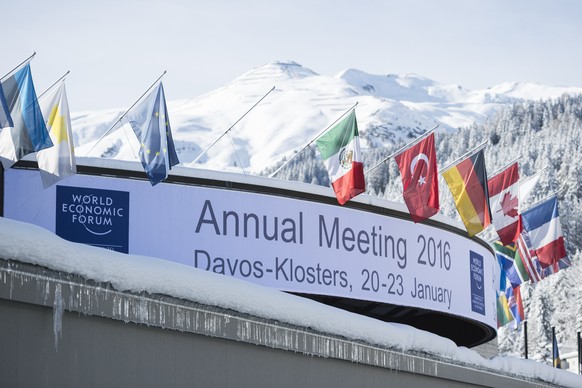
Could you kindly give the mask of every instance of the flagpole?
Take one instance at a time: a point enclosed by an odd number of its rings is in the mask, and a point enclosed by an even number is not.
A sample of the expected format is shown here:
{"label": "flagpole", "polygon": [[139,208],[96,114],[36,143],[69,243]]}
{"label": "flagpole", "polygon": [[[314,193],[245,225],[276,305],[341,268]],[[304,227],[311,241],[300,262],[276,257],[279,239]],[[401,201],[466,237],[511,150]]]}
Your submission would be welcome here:
{"label": "flagpole", "polygon": [[527,320],[524,320],[524,338],[525,350],[524,348],[525,354],[525,359],[528,359],[528,343],[527,326]]}
{"label": "flagpole", "polygon": [[89,150],[89,151],[85,153],[85,156],[87,156],[105,136],[107,136],[112,129],[116,126],[129,111],[144,97],[156,84],[167,72],[165,69],[161,76],[159,76],[156,80],[138,99],[132,104],[130,108],[125,111],[111,127],[107,130]]}
{"label": "flagpole", "polygon": [[50,86],[46,89],[38,96],[37,96],[36,100],[38,100],[44,95],[51,89],[67,76],[70,72],[70,70],[67,71],[67,72],[56,81]]}
{"label": "flagpole", "polygon": [[486,140],[480,144],[464,154],[453,162],[449,164],[445,167],[443,168],[439,168],[439,171],[445,171],[456,164],[462,159],[469,155],[473,154],[477,152],[485,146],[488,142],[488,140]]}
{"label": "flagpole", "polygon": [[555,334],[555,327],[552,327],[552,367],[556,368],[557,367],[556,362],[556,343],[557,345]]}
{"label": "flagpole", "polygon": [[212,147],[225,135],[239,122],[253,109],[265,98],[274,90],[275,90],[275,86],[274,86],[246,112],[233,124],[224,132],[209,146],[201,153],[197,156],[193,162],[191,162],[189,166],[193,167],[195,163]]}
{"label": "flagpole", "polygon": [[4,75],[0,80],[0,82],[4,80],[6,78],[12,73],[24,64],[30,61],[36,54],[36,52],[33,52],[33,54],[19,64],[14,68]]}
{"label": "flagpole", "polygon": [[302,152],[321,136],[324,133],[334,125],[358,105],[358,101],[355,104],[342,114],[342,115],[326,128],[322,131],[305,146],[300,150],[294,154],[291,158],[286,161],[275,171],[269,175],[269,178],[272,178],[285,166],[298,155]]}
{"label": "flagpole", "polygon": [[581,353],[582,349],[582,345],[581,334],[579,330],[577,333],[577,340],[578,360],[578,373],[579,375],[582,374],[582,355]]}
{"label": "flagpole", "polygon": [[536,176],[540,174],[549,168],[549,166],[547,165],[540,170],[534,174],[528,177],[524,178],[524,180],[520,182],[520,184],[524,183],[528,181]]}
{"label": "flagpole", "polygon": [[438,124],[433,127],[412,141],[400,148],[378,163],[364,172],[364,175],[366,175],[370,172],[378,167],[385,162],[406,149],[413,146],[415,144],[420,141],[434,131],[440,125]]}
{"label": "flagpole", "polygon": [[503,171],[510,166],[516,162],[520,159],[522,155],[519,155],[519,156],[515,158],[506,164],[502,167],[498,169],[493,173],[492,174],[488,174],[488,179],[490,179],[496,175]]}
{"label": "flagpole", "polygon": [[522,213],[533,208],[542,203],[550,199],[551,197],[556,196],[562,192],[565,188],[565,186],[563,186],[551,194],[548,195],[542,199],[538,201],[537,201],[527,209],[520,212]]}
{"label": "flagpole", "polygon": [[44,95],[51,89],[56,85],[58,84],[58,82],[65,78],[70,72],[70,70],[69,70],[50,86],[46,89],[38,96],[33,101],[29,102],[26,108],[30,107],[33,104],[40,100],[40,98]]}

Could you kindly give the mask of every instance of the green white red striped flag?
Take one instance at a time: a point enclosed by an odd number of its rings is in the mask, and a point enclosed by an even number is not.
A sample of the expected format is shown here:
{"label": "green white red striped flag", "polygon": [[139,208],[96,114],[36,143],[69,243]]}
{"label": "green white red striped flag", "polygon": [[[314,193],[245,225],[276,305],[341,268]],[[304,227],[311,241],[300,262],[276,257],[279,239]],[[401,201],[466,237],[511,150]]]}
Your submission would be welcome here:
{"label": "green white red striped flag", "polygon": [[318,148],[321,154],[329,174],[338,202],[342,205],[352,198],[365,191],[365,184],[363,168],[355,110],[352,110],[350,114],[336,125],[322,135],[316,142]]}

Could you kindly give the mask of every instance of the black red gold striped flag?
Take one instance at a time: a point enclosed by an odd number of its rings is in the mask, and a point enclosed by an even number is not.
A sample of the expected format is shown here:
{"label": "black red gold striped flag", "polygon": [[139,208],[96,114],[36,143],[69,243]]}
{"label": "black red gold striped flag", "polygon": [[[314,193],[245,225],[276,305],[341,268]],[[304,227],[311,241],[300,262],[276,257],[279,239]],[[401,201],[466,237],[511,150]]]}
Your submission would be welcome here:
{"label": "black red gold striped flag", "polygon": [[485,229],[491,222],[491,215],[487,182],[487,175],[483,150],[481,149],[472,155],[449,168],[442,173],[447,183],[454,198],[456,207],[461,218],[470,236],[474,235]]}

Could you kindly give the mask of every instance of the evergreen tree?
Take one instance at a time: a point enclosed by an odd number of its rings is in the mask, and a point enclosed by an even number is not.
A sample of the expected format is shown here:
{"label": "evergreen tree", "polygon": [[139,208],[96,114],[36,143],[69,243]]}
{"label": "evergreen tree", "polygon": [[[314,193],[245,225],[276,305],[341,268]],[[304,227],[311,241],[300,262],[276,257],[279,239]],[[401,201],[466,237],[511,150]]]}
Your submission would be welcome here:
{"label": "evergreen tree", "polygon": [[[551,193],[558,192],[560,215],[568,256],[574,265],[535,284],[522,285],[522,292],[530,340],[528,346],[530,358],[547,361],[551,359],[551,327],[555,326],[559,342],[574,347],[576,343],[576,332],[582,329],[582,287],[579,280],[582,276],[579,249],[582,245],[582,187],[582,138],[582,96],[563,96],[555,100],[515,103],[483,123],[453,131],[437,130],[435,139],[439,169],[446,166],[483,141],[489,140],[485,150],[487,171],[491,173],[501,168],[510,161],[518,158],[521,178],[528,177],[548,166],[539,182],[522,209],[531,206]],[[330,185],[327,172],[315,147],[311,147],[298,156],[278,174],[277,178],[306,182],[326,186]],[[368,194],[401,202],[402,186],[398,167],[392,159],[366,175]],[[360,128],[362,138],[369,147],[363,150],[365,170],[379,162],[403,145],[404,141],[382,146],[380,141],[374,141],[385,128]],[[523,325],[516,328],[502,328],[498,334],[500,352],[520,356],[524,354]],[[449,217],[459,219],[452,197],[442,176],[439,178],[441,213]],[[481,234],[485,240],[495,238],[496,234],[492,227]],[[279,166],[275,166],[263,173],[267,175]],[[388,134],[383,134],[382,139],[392,139]],[[417,136],[417,132],[411,133],[413,138]]]}

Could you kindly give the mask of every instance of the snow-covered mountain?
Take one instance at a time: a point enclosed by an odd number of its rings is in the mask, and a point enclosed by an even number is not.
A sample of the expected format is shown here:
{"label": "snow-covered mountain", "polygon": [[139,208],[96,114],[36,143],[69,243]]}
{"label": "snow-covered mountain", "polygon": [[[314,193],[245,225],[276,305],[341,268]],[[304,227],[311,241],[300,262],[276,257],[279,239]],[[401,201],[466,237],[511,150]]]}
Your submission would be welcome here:
{"label": "snow-covered mountain", "polygon": [[[578,286],[582,267],[580,249],[582,241],[578,220],[582,217],[582,168],[579,163],[582,158],[582,88],[545,86],[533,83],[505,83],[482,90],[470,91],[458,85],[445,85],[417,75],[372,75],[356,69],[348,69],[334,76],[320,75],[294,62],[275,62],[250,71],[215,91],[189,100],[171,100],[171,90],[166,90],[170,119],[179,157],[183,165],[188,165],[274,86],[273,91],[195,164],[195,168],[241,171],[256,173],[264,172],[303,147],[357,102],[356,112],[366,167],[374,164],[403,143],[439,123],[441,132],[436,138],[438,165],[445,165],[485,140],[489,141],[485,154],[488,172],[495,171],[512,160],[519,159],[520,174],[524,178],[548,167],[525,209],[551,193],[559,192],[561,219],[568,254],[574,266],[536,284],[524,286],[524,302],[530,329],[530,357],[539,360],[551,359],[550,327],[555,326],[559,344],[574,345],[576,331],[582,331],[582,287]],[[137,141],[128,125],[120,126],[95,146],[95,142],[115,123],[126,108],[102,111],[73,113],[72,120],[77,155],[84,155],[93,147],[90,155],[133,160],[138,149]],[[308,149],[276,177],[329,185],[327,174],[314,149]],[[368,193],[400,200],[402,190],[396,163],[389,163],[366,176]],[[499,332],[500,348],[503,353],[522,354],[524,347],[522,331],[504,328]],[[441,213],[457,218],[453,200],[442,178],[439,185]],[[490,229],[486,239],[495,238],[495,232]]]}
{"label": "snow-covered mountain", "polygon": [[[520,101],[554,98],[564,93],[582,94],[582,88],[551,87],[530,83],[506,83],[484,90],[470,91],[458,85],[445,85],[417,75],[374,75],[355,69],[348,69],[334,76],[321,75],[294,62],[274,62],[247,72],[221,88],[190,100],[171,100],[171,90],[166,90],[171,125],[180,161],[184,165],[190,165],[196,157],[230,127],[275,85],[274,90],[196,163],[199,168],[240,171],[241,166],[248,172],[257,173],[303,147],[357,102],[356,114],[364,148],[374,148],[401,143],[414,137],[437,124],[445,131],[481,122],[504,107]],[[90,150],[90,156],[136,160],[138,145],[130,127],[121,123],[96,145],[96,141],[117,121],[128,107],[110,110],[73,113],[72,120],[77,155],[85,156]]]}

